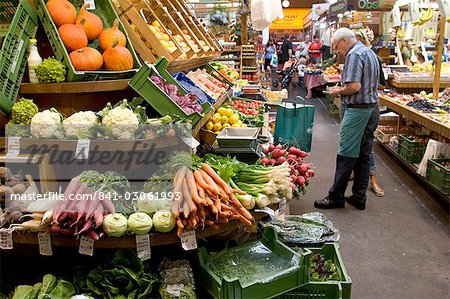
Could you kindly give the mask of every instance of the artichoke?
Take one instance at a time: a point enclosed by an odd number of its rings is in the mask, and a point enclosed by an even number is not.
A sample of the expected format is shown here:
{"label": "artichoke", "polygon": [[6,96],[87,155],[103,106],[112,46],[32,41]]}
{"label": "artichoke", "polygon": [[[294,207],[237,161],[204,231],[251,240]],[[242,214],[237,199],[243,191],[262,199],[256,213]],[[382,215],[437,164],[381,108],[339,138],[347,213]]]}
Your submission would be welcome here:
{"label": "artichoke", "polygon": [[32,118],[37,112],[38,114],[38,107],[34,104],[33,100],[29,99],[22,98],[17,101],[16,101],[12,107],[11,115],[11,119],[12,123],[17,124],[30,124]]}
{"label": "artichoke", "polygon": [[59,83],[64,82],[66,73],[65,67],[63,63],[53,58],[43,59],[43,62],[36,67],[35,70],[37,77],[40,83]]}

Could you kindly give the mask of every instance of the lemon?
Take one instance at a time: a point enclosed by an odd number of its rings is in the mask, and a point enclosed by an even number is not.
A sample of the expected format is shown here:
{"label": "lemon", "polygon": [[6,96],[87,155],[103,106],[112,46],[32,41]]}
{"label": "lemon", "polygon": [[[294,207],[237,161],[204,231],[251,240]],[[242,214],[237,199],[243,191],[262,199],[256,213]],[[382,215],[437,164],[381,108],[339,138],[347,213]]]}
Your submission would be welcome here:
{"label": "lemon", "polygon": [[243,128],[247,128],[247,124],[242,124],[241,128],[242,127]]}
{"label": "lemon", "polygon": [[222,117],[221,115],[220,122],[223,124],[228,123],[228,117],[224,115]]}
{"label": "lemon", "polygon": [[220,123],[221,117],[220,115],[214,115],[212,119],[212,121],[215,125],[215,123]]}
{"label": "lemon", "polygon": [[221,117],[221,114],[216,112],[217,113],[214,113],[213,117],[216,116]]}
{"label": "lemon", "polygon": [[205,129],[210,131],[212,130],[214,125],[212,121],[208,121],[205,126]]}
{"label": "lemon", "polygon": [[226,112],[227,114],[227,109],[223,107],[219,107],[221,108],[218,108],[217,113],[219,113],[221,115],[225,115]]}
{"label": "lemon", "polygon": [[233,128],[238,128],[241,126],[237,123],[233,124],[230,126]]}
{"label": "lemon", "polygon": [[237,124],[238,124],[240,128],[242,125],[242,121],[240,120],[238,120]]}
{"label": "lemon", "polygon": [[222,133],[220,132],[222,131],[216,131],[213,133],[218,134]]}
{"label": "lemon", "polygon": [[213,130],[216,131],[221,131],[222,127],[222,124],[218,122],[213,125]]}
{"label": "lemon", "polygon": [[225,109],[222,114],[223,115],[228,116],[226,117],[230,117],[234,114],[232,109],[230,108],[226,109]]}
{"label": "lemon", "polygon": [[237,124],[239,120],[239,116],[236,114],[234,114],[230,116],[228,120],[229,124]]}
{"label": "lemon", "polygon": [[224,123],[226,124],[223,124],[222,128],[224,128],[222,129],[230,127],[232,126],[228,123]]}

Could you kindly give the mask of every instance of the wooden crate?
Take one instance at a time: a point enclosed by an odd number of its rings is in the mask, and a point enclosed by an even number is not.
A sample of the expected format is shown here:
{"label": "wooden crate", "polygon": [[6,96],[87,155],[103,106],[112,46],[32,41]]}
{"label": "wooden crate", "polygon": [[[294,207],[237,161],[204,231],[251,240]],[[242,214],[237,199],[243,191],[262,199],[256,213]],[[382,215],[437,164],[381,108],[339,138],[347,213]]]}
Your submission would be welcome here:
{"label": "wooden crate", "polygon": [[[172,33],[173,39],[179,44],[182,49],[181,44],[183,41],[189,49],[189,51],[186,51],[188,58],[192,58],[199,57],[203,56],[206,52],[200,45],[199,41],[194,34],[189,34],[195,44],[191,44],[191,41],[187,39],[187,36],[183,33],[183,29],[186,30],[190,26],[183,26],[183,23],[178,20],[174,19],[169,11],[168,7],[164,6],[159,0],[144,0],[141,2],[146,4],[146,8],[143,10],[143,14],[146,19],[150,24],[150,20],[157,16],[161,24],[164,24]],[[197,48],[193,45],[196,44]]]}
{"label": "wooden crate", "polygon": [[[174,41],[172,36],[169,35],[170,40],[175,44],[176,50],[171,53],[162,45],[160,38],[157,34],[151,31],[149,25],[140,12],[149,6],[141,0],[113,0],[112,2],[117,13],[126,28],[135,49],[142,60],[152,63],[162,56],[166,57],[169,62],[171,62],[183,55],[183,52],[178,44]],[[169,32],[166,27],[160,21],[157,16],[152,15],[152,9],[146,9],[145,12],[149,22],[158,21],[167,34]],[[149,19],[151,15],[153,18]]]}
{"label": "wooden crate", "polygon": [[170,1],[177,10],[181,13],[183,17],[186,21],[189,26],[200,36],[210,45],[216,50],[215,54],[222,52],[223,48],[219,44],[217,40],[213,37],[193,14],[189,8],[188,8],[183,0],[172,0]]}

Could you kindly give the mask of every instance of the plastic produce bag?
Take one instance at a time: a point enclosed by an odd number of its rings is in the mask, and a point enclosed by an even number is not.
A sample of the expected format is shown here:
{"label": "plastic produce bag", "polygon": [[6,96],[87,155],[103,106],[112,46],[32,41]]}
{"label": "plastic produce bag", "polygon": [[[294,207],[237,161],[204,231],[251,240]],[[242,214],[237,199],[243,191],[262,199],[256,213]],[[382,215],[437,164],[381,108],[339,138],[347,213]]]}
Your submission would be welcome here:
{"label": "plastic produce bag", "polygon": [[161,298],[166,299],[180,298],[185,299],[196,299],[195,286],[194,275],[189,263],[187,260],[178,260],[172,262],[168,260],[164,260],[160,265],[161,281],[159,292]]}
{"label": "plastic produce bag", "polygon": [[271,227],[277,232],[280,240],[285,243],[295,245],[301,245],[307,247],[320,245],[326,242],[336,242],[340,239],[340,235],[338,231],[328,219],[322,214],[318,212],[304,214],[285,216],[285,220],[276,220],[262,224],[265,227]]}
{"label": "plastic produce bag", "polygon": [[189,93],[195,94],[198,98],[198,102],[202,104],[206,102],[209,102],[212,106],[215,102],[216,101],[212,98],[197,86],[196,86],[194,82],[190,79],[182,72],[179,72],[172,75],[185,90]]}
{"label": "plastic produce bag", "polygon": [[440,142],[430,139],[428,142],[426,150],[417,171],[417,173],[423,176],[426,176],[427,169],[428,159],[436,159],[444,157],[445,158],[450,158],[450,144]]}
{"label": "plastic produce bag", "polygon": [[265,0],[251,0],[251,16],[253,28],[255,30],[262,30],[269,26],[277,17],[282,18],[283,16],[282,10],[281,1]]}

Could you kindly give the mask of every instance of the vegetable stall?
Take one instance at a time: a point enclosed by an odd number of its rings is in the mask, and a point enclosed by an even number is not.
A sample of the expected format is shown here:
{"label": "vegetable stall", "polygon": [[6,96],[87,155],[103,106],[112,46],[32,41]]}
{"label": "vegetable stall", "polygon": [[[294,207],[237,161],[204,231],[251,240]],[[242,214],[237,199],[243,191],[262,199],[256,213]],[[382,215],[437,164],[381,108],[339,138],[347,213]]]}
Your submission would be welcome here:
{"label": "vegetable stall", "polygon": [[[283,253],[278,280],[291,282],[274,287],[271,296],[284,294],[294,288],[302,292],[311,291],[306,268],[311,251],[289,247],[277,239],[284,231],[266,227],[261,235],[261,223],[284,218],[290,200],[300,200],[315,175],[314,168],[306,152],[294,144],[274,144],[270,142],[267,101],[245,98],[245,89],[260,91],[261,86],[238,80],[239,72],[215,60],[223,49],[182,1],[114,1],[19,0],[10,21],[10,29],[2,46],[0,73],[4,74],[17,63],[17,74],[0,81],[2,89],[0,104],[8,122],[1,162],[1,205],[0,252],[8,261],[2,268],[9,272],[32,261],[47,264],[28,273],[2,277],[2,295],[13,298],[161,298],[232,297],[231,293],[211,291],[201,278],[208,274],[210,280],[227,273],[205,274],[210,264],[202,264],[204,251],[230,250],[228,240],[238,240],[243,243],[258,237],[269,250],[267,258]],[[264,284],[262,276],[254,275],[251,280],[232,285],[225,281],[224,290],[253,289]],[[26,70],[30,39],[35,37],[42,62]],[[341,281],[349,277],[329,275],[333,284],[326,292],[341,292]],[[323,227],[322,219],[309,225],[316,228]],[[39,83],[31,83],[28,79],[34,72]],[[6,53],[19,53],[13,62]],[[247,267],[249,259],[243,258],[240,268]]]}

